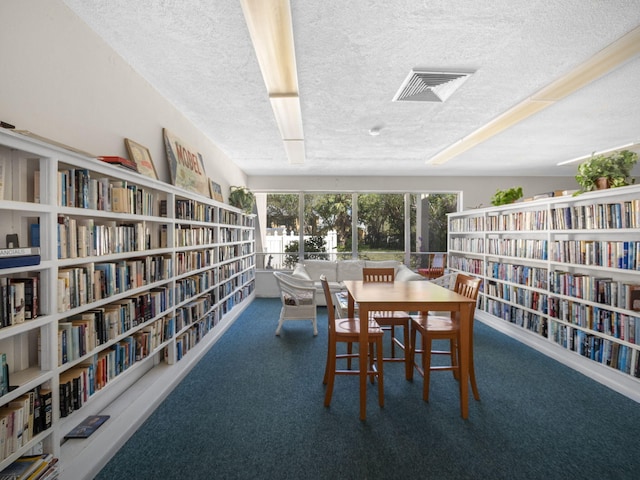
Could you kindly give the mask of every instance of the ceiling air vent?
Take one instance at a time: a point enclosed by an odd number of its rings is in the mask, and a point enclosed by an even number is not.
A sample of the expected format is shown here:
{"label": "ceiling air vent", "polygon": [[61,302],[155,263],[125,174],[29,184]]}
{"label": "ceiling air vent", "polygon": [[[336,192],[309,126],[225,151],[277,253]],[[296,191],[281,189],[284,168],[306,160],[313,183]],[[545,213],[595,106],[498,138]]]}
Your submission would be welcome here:
{"label": "ceiling air vent", "polygon": [[393,99],[393,101],[411,101],[434,102],[443,102],[451,96],[467,79],[474,72],[440,72],[412,69]]}

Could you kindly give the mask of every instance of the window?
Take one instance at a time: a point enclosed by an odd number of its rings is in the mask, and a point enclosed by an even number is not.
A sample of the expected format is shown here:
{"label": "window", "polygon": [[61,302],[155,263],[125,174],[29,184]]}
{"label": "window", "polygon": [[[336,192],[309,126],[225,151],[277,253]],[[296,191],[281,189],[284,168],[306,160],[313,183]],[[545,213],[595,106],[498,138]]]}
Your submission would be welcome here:
{"label": "window", "polygon": [[332,260],[350,258],[377,260],[393,259],[408,263],[411,268],[420,268],[425,263],[429,252],[443,252],[447,250],[447,213],[456,211],[458,195],[454,193],[437,194],[422,193],[256,193],[258,215],[257,230],[257,268],[276,269],[291,269],[300,258]]}
{"label": "window", "polygon": [[458,196],[454,194],[426,194],[411,194],[411,244],[410,248],[411,252],[410,267],[415,269],[427,267],[428,253],[433,252],[447,252],[447,214],[457,211]]}
{"label": "window", "polygon": [[357,250],[359,258],[371,260],[382,260],[393,259],[403,262],[405,247],[404,242],[405,234],[404,194],[388,194],[368,193],[358,195],[358,208],[357,212],[358,240]]}

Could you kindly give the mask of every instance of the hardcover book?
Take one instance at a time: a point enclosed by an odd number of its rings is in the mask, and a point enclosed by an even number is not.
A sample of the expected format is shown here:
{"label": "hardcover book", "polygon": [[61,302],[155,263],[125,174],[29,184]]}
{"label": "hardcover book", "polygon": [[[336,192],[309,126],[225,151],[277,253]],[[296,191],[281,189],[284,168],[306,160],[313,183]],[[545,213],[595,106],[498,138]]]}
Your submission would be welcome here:
{"label": "hardcover book", "polygon": [[128,169],[138,172],[137,164],[130,160],[122,157],[116,156],[99,156],[98,159],[106,163],[114,164],[119,165]]}
{"label": "hardcover book", "polygon": [[93,434],[96,430],[111,417],[108,415],[93,415],[86,418],[77,426],[65,435],[65,438],[86,438]]}

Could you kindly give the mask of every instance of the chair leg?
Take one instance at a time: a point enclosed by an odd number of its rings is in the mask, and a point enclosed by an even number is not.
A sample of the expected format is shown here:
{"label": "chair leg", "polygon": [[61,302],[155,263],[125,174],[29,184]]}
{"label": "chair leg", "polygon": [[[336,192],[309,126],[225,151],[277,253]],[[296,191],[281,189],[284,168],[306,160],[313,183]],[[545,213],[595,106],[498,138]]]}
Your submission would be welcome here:
{"label": "chair leg", "polygon": [[374,367],[376,360],[376,353],[380,354],[380,349],[377,353],[373,342],[369,342],[369,363],[368,367],[371,372],[370,377],[370,382],[372,385],[375,381],[376,374],[372,372],[374,372]]}
{"label": "chair leg", "polygon": [[479,392],[477,387],[475,375],[474,358],[473,351],[473,347],[472,345],[470,350],[469,365],[469,376],[471,384],[473,394],[476,401],[480,400]]}
{"label": "chair leg", "polygon": [[[327,384],[332,371],[335,372],[335,364],[336,350],[337,348],[334,342],[329,341],[324,377],[323,378],[323,384]],[[331,361],[333,358],[333,369],[332,366],[332,362]]]}
{"label": "chair leg", "polygon": [[403,326],[404,355],[405,361],[405,375],[407,379],[410,379],[412,375],[411,373],[413,369],[411,359],[411,350],[412,352],[411,345],[409,335],[409,323]]}
{"label": "chair leg", "polygon": [[317,323],[317,319],[315,315],[312,320],[312,321],[314,336],[317,336],[318,334]]}
{"label": "chair leg", "polygon": [[332,348],[330,348],[330,355],[328,359],[327,369],[329,369],[325,373],[327,387],[326,388],[324,403],[324,407],[329,407],[331,402],[332,394],[334,385],[336,366],[336,348],[334,343]]}
{"label": "chair leg", "polygon": [[275,335],[278,336],[280,335],[281,331],[284,321],[284,307],[281,311],[279,320],[278,325],[276,330]]}
{"label": "chair leg", "polygon": [[411,338],[410,343],[409,361],[410,365],[410,369],[408,373],[407,379],[411,381],[413,380],[413,372],[415,364],[416,344],[417,331],[415,327],[412,327],[410,334]]}
{"label": "chair leg", "polygon": [[453,368],[452,371],[453,375],[456,380],[459,380],[460,376],[459,375],[459,368],[457,368],[459,364],[458,359],[458,342],[454,339],[450,339],[449,351],[450,361]]}
{"label": "chair leg", "polygon": [[423,400],[428,402],[429,396],[430,373],[431,369],[431,357],[432,341],[430,337],[425,334],[421,335],[422,339],[422,348],[423,352],[422,354],[423,376]]}
{"label": "chair leg", "polygon": [[[353,353],[353,346],[352,342],[348,342],[347,345],[347,353],[348,355],[352,355]],[[352,369],[352,360],[350,356],[348,359],[347,357],[347,369],[350,370]]]}
{"label": "chair leg", "polygon": [[383,341],[381,337],[376,340],[376,354],[378,377],[378,386],[379,406],[382,407],[384,406],[384,390],[383,381],[384,383],[383,366],[384,362],[383,355]]}
{"label": "chair leg", "polygon": [[395,358],[395,327],[394,325],[390,325],[389,329],[391,337],[391,358]]}

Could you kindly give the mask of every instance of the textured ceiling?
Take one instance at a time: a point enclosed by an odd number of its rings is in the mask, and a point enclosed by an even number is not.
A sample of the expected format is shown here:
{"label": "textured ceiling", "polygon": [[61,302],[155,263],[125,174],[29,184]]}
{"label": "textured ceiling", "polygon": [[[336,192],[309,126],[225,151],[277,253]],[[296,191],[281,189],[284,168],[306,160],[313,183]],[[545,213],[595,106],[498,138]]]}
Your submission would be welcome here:
{"label": "textured ceiling", "polygon": [[[446,0],[291,0],[293,26],[307,161],[302,165],[289,165],[238,0],[62,0],[77,15],[249,175],[372,175],[376,176],[487,175],[575,175],[576,164],[558,168],[558,162],[640,140],[640,56],[636,57],[556,104],[440,166],[427,165],[425,161],[551,83],[640,24],[640,0],[562,0],[475,0],[469,3]],[[412,67],[449,71],[476,71],[445,103],[391,102]],[[380,127],[379,136],[368,135],[372,127]]]}

